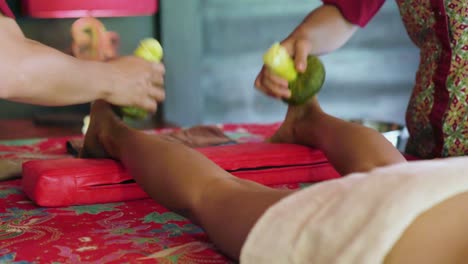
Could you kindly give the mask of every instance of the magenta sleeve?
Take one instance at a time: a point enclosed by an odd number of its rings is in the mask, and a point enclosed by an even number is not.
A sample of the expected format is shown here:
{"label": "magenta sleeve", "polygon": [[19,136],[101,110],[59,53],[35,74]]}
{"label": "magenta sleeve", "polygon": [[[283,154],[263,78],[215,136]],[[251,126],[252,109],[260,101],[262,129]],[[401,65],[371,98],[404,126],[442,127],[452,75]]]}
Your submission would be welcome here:
{"label": "magenta sleeve", "polygon": [[366,26],[368,22],[372,19],[382,6],[386,0],[356,0],[352,1],[348,0],[323,0],[323,3],[327,5],[333,5],[337,7],[341,12],[344,17],[351,23],[362,27]]}

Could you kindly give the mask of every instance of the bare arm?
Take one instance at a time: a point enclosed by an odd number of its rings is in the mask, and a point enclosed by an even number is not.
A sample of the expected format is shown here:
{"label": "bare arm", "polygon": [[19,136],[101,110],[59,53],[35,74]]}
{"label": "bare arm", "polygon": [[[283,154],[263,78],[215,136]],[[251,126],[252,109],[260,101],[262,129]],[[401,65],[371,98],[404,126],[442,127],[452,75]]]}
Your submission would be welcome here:
{"label": "bare arm", "polygon": [[13,19],[0,16],[0,98],[19,102],[52,106],[75,104],[87,102],[99,99],[103,99],[115,104],[137,106],[152,111],[156,110],[156,100],[163,100],[163,92],[161,88],[163,82],[161,77],[164,72],[163,66],[159,65],[159,76],[153,76],[157,66],[136,58],[132,58],[120,63],[108,63],[79,60],[54,49],[24,37],[20,29]]}
{"label": "bare arm", "polygon": [[[350,23],[342,14],[338,8],[332,5],[324,5],[310,12],[303,21],[283,42],[283,43],[297,60],[299,55],[307,56],[309,54],[319,55],[331,52],[343,46],[353,35],[359,27]],[[297,46],[302,40],[304,43],[300,44],[306,46],[306,48]],[[308,52],[303,55],[297,52]]]}
{"label": "bare arm", "polygon": [[79,61],[58,51],[28,39],[24,37],[21,31],[14,20],[2,17],[0,20],[0,27],[2,31],[0,45],[0,55],[1,59],[0,68],[0,92],[1,98],[19,102],[32,103],[44,105],[62,105],[86,102],[98,98],[104,98],[106,93],[105,89],[110,85],[103,83],[98,85],[94,82],[88,82],[96,72],[100,71],[99,67],[99,63]]}

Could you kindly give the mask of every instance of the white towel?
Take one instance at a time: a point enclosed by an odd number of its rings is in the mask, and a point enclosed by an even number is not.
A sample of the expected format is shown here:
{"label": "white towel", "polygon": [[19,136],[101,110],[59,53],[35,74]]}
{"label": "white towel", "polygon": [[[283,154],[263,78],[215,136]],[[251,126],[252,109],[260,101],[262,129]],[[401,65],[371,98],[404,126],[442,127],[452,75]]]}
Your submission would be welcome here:
{"label": "white towel", "polygon": [[259,219],[249,235],[241,253],[241,263],[249,264],[300,263],[346,263],[372,264],[381,263],[408,226],[422,213],[439,203],[453,196],[468,191],[468,157],[459,157],[440,160],[412,162],[376,169],[368,173],[356,173],[343,178],[317,184],[285,198],[267,210],[263,216]]}

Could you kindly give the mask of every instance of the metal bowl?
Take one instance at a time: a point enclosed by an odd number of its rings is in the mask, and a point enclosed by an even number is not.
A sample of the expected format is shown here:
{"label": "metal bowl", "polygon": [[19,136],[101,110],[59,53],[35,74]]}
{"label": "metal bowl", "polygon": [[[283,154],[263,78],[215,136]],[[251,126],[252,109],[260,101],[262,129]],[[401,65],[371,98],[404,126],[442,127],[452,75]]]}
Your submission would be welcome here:
{"label": "metal bowl", "polygon": [[365,119],[352,119],[351,122],[360,124],[367,127],[372,128],[378,131],[397,148],[402,151],[405,146],[407,138],[407,134],[405,126],[397,123]]}

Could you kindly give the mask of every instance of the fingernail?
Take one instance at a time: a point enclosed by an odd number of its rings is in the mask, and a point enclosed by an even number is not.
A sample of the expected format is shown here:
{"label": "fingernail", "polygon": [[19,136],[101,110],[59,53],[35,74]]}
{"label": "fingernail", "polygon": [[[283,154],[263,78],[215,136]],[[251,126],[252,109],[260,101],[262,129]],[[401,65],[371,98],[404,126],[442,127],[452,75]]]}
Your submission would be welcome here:
{"label": "fingernail", "polygon": [[304,69],[305,67],[303,63],[301,63],[298,65],[298,69],[301,73],[302,72],[306,69]]}

